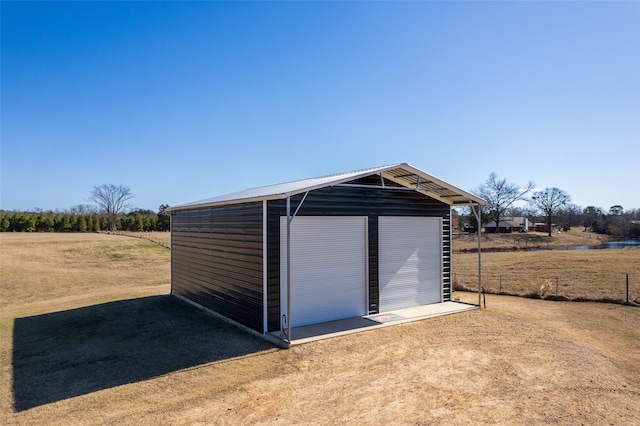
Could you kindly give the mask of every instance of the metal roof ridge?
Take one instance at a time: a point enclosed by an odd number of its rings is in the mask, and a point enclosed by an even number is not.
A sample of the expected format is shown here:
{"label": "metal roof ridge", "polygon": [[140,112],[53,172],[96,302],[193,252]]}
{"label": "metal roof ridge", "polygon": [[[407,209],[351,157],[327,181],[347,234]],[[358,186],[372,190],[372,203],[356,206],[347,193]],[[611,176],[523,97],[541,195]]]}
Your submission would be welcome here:
{"label": "metal roof ridge", "polygon": [[336,177],[348,175],[354,175],[362,173],[366,173],[370,172],[374,170],[381,170],[393,167],[396,167],[402,164],[407,164],[405,163],[399,163],[383,166],[373,167],[354,171],[331,174],[323,176],[314,177],[310,178],[300,179],[274,184],[266,185],[257,187],[247,188],[243,191],[255,190],[259,189],[291,184],[307,181],[320,180]]}
{"label": "metal roof ridge", "polygon": [[307,181],[324,181],[331,178],[337,178],[334,180],[330,180],[321,184],[298,188],[292,191],[283,192],[282,194],[283,198],[293,195],[312,190],[330,186],[334,186],[344,182],[362,177],[367,176],[374,172],[382,172],[396,168],[401,164],[391,164],[393,165],[382,166],[335,174],[315,178],[303,179],[304,180],[290,182],[291,184],[300,183]]}

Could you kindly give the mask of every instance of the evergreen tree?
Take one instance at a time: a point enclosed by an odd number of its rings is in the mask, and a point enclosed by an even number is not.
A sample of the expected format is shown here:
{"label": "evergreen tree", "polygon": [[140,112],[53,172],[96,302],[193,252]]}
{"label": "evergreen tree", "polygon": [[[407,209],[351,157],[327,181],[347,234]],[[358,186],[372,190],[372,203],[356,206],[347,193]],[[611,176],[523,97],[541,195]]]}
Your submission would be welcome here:
{"label": "evergreen tree", "polygon": [[62,215],[58,213],[54,217],[54,221],[53,228],[55,232],[62,232],[64,229],[63,224]]}
{"label": "evergreen tree", "polygon": [[36,231],[41,232],[50,232],[54,230],[54,220],[52,215],[43,213],[37,216],[36,225]]}
{"label": "evergreen tree", "polygon": [[108,230],[108,220],[107,216],[101,214],[99,222],[100,224],[100,229],[103,230]]}
{"label": "evergreen tree", "polygon": [[9,226],[8,230],[11,232],[21,232],[22,230],[20,229],[19,222],[19,218],[18,214],[14,213],[9,216]]}
{"label": "evergreen tree", "polygon": [[36,223],[37,217],[35,214],[31,213],[24,213],[21,218],[23,229],[23,231],[28,232],[34,232],[36,229]]}
{"label": "evergreen tree", "polygon": [[70,216],[66,214],[65,214],[63,215],[62,216],[62,231],[65,232],[71,231],[73,227],[73,224]]}
{"label": "evergreen tree", "polygon": [[156,229],[157,223],[157,217],[154,213],[153,215],[148,215],[144,217],[145,224],[144,225],[144,230],[148,232],[149,231],[153,231]]}
{"label": "evergreen tree", "polygon": [[95,230],[94,229],[93,215],[87,215],[86,218],[86,230],[90,232]]}
{"label": "evergreen tree", "polygon": [[170,206],[166,204],[162,204],[159,208],[157,215],[157,222],[156,229],[159,231],[168,231],[170,228],[170,218],[169,214],[166,210]]}
{"label": "evergreen tree", "polygon": [[3,213],[0,217],[0,232],[5,232],[9,231],[10,222],[9,218],[9,214],[5,213]]}
{"label": "evergreen tree", "polygon": [[79,232],[79,224],[78,222],[79,216],[78,216],[74,214],[71,214],[69,215],[70,231],[75,232]]}
{"label": "evergreen tree", "polygon": [[81,215],[77,217],[77,230],[80,232],[86,232],[87,230],[87,223],[84,215]]}

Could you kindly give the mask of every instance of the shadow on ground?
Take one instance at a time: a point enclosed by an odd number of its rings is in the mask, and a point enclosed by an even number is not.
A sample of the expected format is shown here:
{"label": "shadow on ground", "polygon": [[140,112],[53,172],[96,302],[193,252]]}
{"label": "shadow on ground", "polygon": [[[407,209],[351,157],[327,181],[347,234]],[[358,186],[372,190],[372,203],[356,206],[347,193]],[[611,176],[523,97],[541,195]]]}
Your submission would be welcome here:
{"label": "shadow on ground", "polygon": [[272,348],[267,342],[215,318],[173,297],[166,295],[119,301],[54,313],[15,319],[13,350],[13,389],[15,410],[19,411],[112,387],[144,380],[175,371],[207,363],[241,356]]}

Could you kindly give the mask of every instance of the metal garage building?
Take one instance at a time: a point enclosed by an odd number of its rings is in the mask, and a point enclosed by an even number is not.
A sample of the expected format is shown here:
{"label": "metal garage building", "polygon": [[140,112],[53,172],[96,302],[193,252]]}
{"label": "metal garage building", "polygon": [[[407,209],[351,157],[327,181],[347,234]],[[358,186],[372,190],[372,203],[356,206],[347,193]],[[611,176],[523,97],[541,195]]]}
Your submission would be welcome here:
{"label": "metal garage building", "polygon": [[282,336],[285,341],[291,341],[291,328],[346,318],[370,315],[408,307],[451,301],[451,207],[463,205],[479,206],[485,201],[407,164],[403,163],[252,189],[169,208],[171,216],[171,290],[173,294],[210,310],[261,334]]}

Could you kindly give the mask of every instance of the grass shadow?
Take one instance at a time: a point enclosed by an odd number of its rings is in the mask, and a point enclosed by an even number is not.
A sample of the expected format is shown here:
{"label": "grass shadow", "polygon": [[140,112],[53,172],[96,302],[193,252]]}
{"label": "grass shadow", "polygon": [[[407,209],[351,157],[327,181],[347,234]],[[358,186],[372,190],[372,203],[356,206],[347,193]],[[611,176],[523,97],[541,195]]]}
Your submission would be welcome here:
{"label": "grass shadow", "polygon": [[211,362],[233,358],[273,348],[270,344],[234,326],[208,315],[200,310],[168,295],[119,301],[14,320],[13,349],[13,389],[15,410],[19,411],[121,385],[145,380],[161,375]]}

